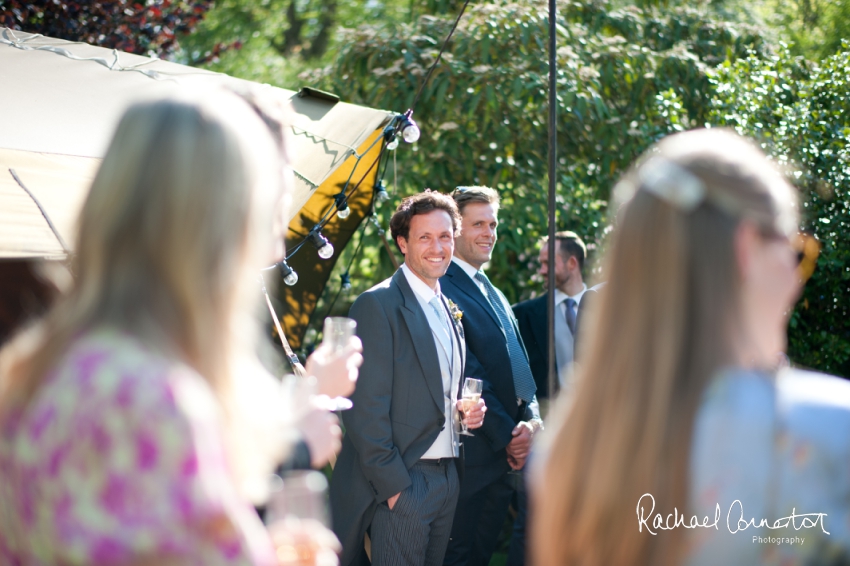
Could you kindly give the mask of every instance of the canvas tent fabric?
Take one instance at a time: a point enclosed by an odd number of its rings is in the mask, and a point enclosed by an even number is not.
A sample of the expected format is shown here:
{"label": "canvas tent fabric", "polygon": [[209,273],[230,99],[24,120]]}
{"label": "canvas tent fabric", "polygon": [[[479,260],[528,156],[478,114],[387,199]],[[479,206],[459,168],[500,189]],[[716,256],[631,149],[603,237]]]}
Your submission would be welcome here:
{"label": "canvas tent fabric", "polygon": [[[123,110],[137,100],[166,95],[186,88],[201,89],[245,85],[245,81],[222,74],[104,48],[0,28],[0,106],[5,110],[0,134],[0,278],[6,265],[30,259],[61,259],[73,252],[76,218]],[[348,200],[352,213],[345,221],[334,217],[322,232],[332,240],[337,252],[330,260],[320,261],[312,249],[305,249],[291,260],[300,277],[296,287],[279,286],[273,297],[290,341],[297,349],[337,258],[370,209],[377,167],[366,173],[380,154],[383,129],[396,114],[293,91],[256,83],[294,108],[290,151],[296,176],[286,246],[296,246],[333,205],[333,198],[353,170],[352,183],[365,177],[359,190]]]}
{"label": "canvas tent fabric", "polygon": [[[73,223],[100,159],[105,152],[118,119],[129,104],[141,99],[165,95],[186,87],[202,89],[246,82],[226,75],[108,49],[0,28],[0,74],[3,86],[0,90],[0,107],[5,109],[3,126],[0,130],[0,257],[55,257],[65,255],[61,240],[73,247]],[[296,92],[265,85],[274,95],[290,101],[295,111],[292,128],[293,158],[296,180],[291,216],[295,216],[319,186],[393,116],[388,112],[309,96],[300,98]],[[54,223],[60,239],[46,222],[45,213]]]}

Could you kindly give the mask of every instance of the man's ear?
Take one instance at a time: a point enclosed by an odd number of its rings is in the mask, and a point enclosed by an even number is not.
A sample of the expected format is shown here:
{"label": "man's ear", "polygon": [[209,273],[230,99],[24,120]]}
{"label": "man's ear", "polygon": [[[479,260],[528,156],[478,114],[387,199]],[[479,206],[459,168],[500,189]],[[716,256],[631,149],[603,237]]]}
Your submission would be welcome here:
{"label": "man's ear", "polygon": [[579,267],[577,258],[574,256],[570,256],[567,261],[567,267],[568,271],[572,271],[578,269],[578,266]]}
{"label": "man's ear", "polygon": [[407,241],[404,237],[399,235],[396,239],[397,246],[398,246],[402,254],[402,255],[406,256],[407,245]]}

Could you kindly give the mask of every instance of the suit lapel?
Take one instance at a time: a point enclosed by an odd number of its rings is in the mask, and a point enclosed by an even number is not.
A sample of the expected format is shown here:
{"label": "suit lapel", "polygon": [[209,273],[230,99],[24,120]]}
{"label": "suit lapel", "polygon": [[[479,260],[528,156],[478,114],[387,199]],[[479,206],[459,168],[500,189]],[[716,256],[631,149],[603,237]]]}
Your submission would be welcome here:
{"label": "suit lapel", "polygon": [[462,292],[474,300],[490,315],[497,327],[501,328],[501,324],[492,306],[474,281],[464,272],[462,268],[452,261],[446,274],[451,278],[452,283]]}
{"label": "suit lapel", "polygon": [[444,411],[444,397],[441,370],[433,334],[429,323],[413,291],[407,282],[403,272],[399,269],[393,277],[393,282],[399,289],[404,300],[401,312],[410,333],[417,356],[429,390],[441,413]]}
{"label": "suit lapel", "polygon": [[[532,323],[531,325],[533,334],[537,344],[542,345],[541,350],[548,355],[548,314],[547,310],[548,304],[548,294],[544,294],[535,306],[534,312],[531,318]],[[556,307],[555,316],[558,316],[559,311]],[[542,325],[537,321],[543,321]]]}

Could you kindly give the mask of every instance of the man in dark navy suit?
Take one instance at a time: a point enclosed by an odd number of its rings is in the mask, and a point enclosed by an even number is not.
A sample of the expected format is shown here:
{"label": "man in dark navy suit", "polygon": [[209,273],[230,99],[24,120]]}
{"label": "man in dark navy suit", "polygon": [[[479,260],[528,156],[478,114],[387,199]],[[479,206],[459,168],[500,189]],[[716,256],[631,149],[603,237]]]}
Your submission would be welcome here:
{"label": "man in dark navy suit", "polygon": [[487,416],[482,427],[464,440],[465,469],[444,565],[486,566],[490,560],[507,514],[515,483],[509,472],[522,470],[530,450],[534,434],[542,428],[535,396],[536,388],[516,321],[508,301],[480,269],[490,260],[496,240],[499,202],[498,192],[486,187],[461,187],[452,194],[462,215],[462,232],[456,239],[452,262],[440,283],[443,293],[458,305],[463,314],[462,321],[469,355],[465,376],[480,378],[484,383],[482,397],[487,405]]}
{"label": "man in dark navy suit", "polygon": [[[575,357],[575,338],[578,334],[580,306],[588,289],[582,277],[586,255],[586,245],[575,232],[563,231],[555,234],[556,247],[555,262],[555,290],[556,318],[555,322],[556,362],[559,389],[570,388],[571,367]],[[550,397],[555,398],[548,390],[549,357],[548,352],[548,292],[540,296],[517,304],[513,308],[528,355],[532,372],[537,385],[537,394],[546,415],[546,406]],[[539,274],[547,281],[550,267],[548,260],[548,242],[545,238],[541,241],[539,258],[540,264]]]}

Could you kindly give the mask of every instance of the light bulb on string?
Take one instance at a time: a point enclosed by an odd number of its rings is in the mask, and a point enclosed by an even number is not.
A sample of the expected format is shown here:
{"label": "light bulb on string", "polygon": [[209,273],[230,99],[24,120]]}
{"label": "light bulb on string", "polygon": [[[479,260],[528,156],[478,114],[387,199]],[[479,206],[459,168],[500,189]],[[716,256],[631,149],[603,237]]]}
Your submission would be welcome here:
{"label": "light bulb on string", "polygon": [[349,217],[351,213],[351,209],[348,205],[346,197],[344,193],[342,193],[335,195],[335,199],[337,210],[337,216],[343,220]]}
{"label": "light bulb on string", "polygon": [[383,134],[386,144],[385,149],[391,151],[396,149],[399,144],[398,132],[399,132],[398,126],[402,121],[405,115],[397,115],[384,130]]}
{"label": "light bulb on string", "polygon": [[334,253],[334,248],[329,242],[318,249],[318,254],[321,259],[328,259],[332,257]]}
{"label": "light bulb on string", "polygon": [[285,284],[289,286],[295,285],[298,281],[298,275],[293,268],[289,266],[285,260],[282,260],[278,265]]}
{"label": "light bulb on string", "polygon": [[341,290],[344,292],[349,292],[352,286],[349,273],[347,271],[341,275]]}
{"label": "light bulb on string", "polygon": [[382,203],[386,201],[391,197],[384,186],[383,181],[378,181],[374,188],[375,192],[375,199],[377,203]]}
{"label": "light bulb on string", "polygon": [[411,120],[409,124],[405,126],[402,132],[402,136],[407,143],[414,143],[418,141],[420,137],[421,133],[417,125]]}
{"label": "light bulb on string", "polygon": [[308,237],[312,244],[317,248],[319,257],[322,259],[328,259],[334,255],[334,248],[327,238],[321,234],[320,227],[316,225],[310,233]]}
{"label": "light bulb on string", "polygon": [[403,116],[400,124],[401,134],[402,137],[406,143],[416,143],[420,138],[421,132],[414,120],[412,118],[412,110],[408,110]]}

